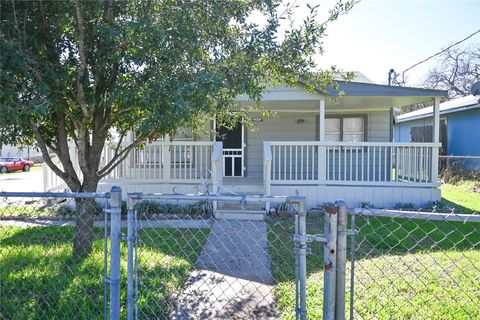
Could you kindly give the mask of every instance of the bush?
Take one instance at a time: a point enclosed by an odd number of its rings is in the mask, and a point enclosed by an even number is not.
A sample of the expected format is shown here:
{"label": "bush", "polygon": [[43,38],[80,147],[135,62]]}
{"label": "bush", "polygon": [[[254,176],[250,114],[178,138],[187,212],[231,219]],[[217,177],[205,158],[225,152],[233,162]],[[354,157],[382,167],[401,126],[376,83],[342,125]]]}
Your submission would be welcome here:
{"label": "bush", "polygon": [[186,205],[163,203],[163,204],[157,201],[144,200],[139,202],[136,208],[138,218],[147,218],[157,214],[172,215],[184,215],[202,217],[210,217],[213,213],[213,206],[211,202],[205,201],[201,201],[191,204]]}
{"label": "bush", "polygon": [[438,201],[429,201],[427,205],[428,210],[429,209],[436,210],[449,210],[451,209],[449,205],[444,201],[440,200],[436,200]]}
{"label": "bush", "polygon": [[374,204],[370,202],[366,201],[363,201],[359,203],[360,208],[367,209],[374,209],[376,208]]}
{"label": "bush", "polygon": [[399,210],[407,210],[405,211],[413,210],[411,211],[417,210],[414,204],[406,202],[407,203],[396,202],[398,203],[395,203],[394,209]]}

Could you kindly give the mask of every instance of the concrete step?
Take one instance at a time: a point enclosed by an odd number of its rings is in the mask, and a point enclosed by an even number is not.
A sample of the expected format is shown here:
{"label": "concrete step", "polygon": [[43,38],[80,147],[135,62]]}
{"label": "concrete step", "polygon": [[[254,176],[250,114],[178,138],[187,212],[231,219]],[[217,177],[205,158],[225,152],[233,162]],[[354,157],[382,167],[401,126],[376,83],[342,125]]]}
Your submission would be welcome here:
{"label": "concrete step", "polygon": [[265,211],[263,210],[233,210],[217,209],[215,214],[215,218],[217,219],[234,220],[243,220],[260,221],[264,221],[265,217]]}

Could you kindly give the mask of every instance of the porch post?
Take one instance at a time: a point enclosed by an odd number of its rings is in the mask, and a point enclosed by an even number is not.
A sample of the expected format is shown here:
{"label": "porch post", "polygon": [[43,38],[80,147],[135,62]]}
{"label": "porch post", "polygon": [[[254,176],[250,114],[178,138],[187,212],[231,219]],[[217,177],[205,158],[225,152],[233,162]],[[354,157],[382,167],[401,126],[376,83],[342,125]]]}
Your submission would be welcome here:
{"label": "porch post", "polygon": [[[164,144],[163,143],[161,147],[162,149],[162,178],[165,180],[170,180],[171,178],[171,153],[172,145],[170,141],[170,135],[166,134],[168,135],[165,135]],[[174,170],[176,169],[175,167]]]}
{"label": "porch post", "polygon": [[[434,97],[433,115],[432,136],[432,142],[438,144],[440,141],[439,137],[440,121],[440,97]],[[439,152],[439,147],[433,147],[432,151],[432,155],[431,182],[436,184],[438,181],[438,174]]]}
{"label": "porch post", "polygon": [[318,147],[318,179],[319,183],[325,183],[326,179],[326,146],[322,145],[325,141],[325,98],[321,97],[319,105],[319,140],[320,144]]}

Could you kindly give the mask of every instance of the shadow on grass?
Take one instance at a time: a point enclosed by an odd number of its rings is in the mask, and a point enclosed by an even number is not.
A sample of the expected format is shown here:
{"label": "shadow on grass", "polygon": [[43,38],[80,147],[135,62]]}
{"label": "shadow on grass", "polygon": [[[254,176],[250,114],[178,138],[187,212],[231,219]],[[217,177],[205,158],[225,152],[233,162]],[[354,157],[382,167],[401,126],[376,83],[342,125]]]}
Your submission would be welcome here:
{"label": "shadow on grass", "polygon": [[[16,227],[0,228],[0,281],[2,288],[0,292],[0,314],[8,319],[103,319],[104,299],[103,266],[103,229],[95,228],[95,238],[93,252],[85,259],[78,259],[72,256],[72,241],[75,231],[74,227],[56,227],[42,227],[20,228]],[[172,296],[179,291],[195,261],[208,234],[208,229],[190,230],[164,229],[159,230],[151,229],[139,231],[140,240],[138,253],[139,265],[139,306],[142,318],[150,319],[169,314]],[[121,253],[122,257],[122,298],[122,302],[126,301],[126,244],[122,243]],[[126,312],[124,307],[121,312]]]}

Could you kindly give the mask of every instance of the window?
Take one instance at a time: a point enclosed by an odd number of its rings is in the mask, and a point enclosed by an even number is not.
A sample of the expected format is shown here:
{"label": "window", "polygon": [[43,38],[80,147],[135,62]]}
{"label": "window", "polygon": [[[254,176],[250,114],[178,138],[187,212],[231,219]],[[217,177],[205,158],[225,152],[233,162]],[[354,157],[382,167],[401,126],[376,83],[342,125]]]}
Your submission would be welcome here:
{"label": "window", "polygon": [[361,116],[353,116],[351,117],[330,117],[325,119],[325,137],[326,141],[337,141],[356,142],[360,142],[365,141],[365,117]]}

